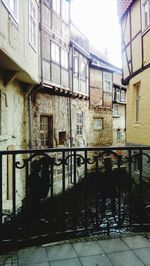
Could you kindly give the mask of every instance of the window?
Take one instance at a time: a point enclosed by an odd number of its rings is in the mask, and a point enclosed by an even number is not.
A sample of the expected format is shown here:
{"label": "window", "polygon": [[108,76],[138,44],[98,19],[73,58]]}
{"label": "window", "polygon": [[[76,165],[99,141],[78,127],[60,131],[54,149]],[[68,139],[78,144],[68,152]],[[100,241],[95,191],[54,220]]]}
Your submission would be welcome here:
{"label": "window", "polygon": [[60,14],[60,0],[53,0],[53,9],[59,16]]}
{"label": "window", "polygon": [[68,69],[68,52],[66,50],[62,49],[61,50],[61,66],[67,69]]}
{"label": "window", "polygon": [[77,135],[82,135],[83,127],[83,114],[81,113],[77,113]]}
{"label": "window", "polygon": [[51,57],[52,61],[58,64],[60,63],[60,50],[58,45],[57,45],[53,42],[51,42]]}
{"label": "window", "polygon": [[29,42],[32,46],[34,49],[36,45],[36,9],[35,2],[33,0],[29,0]]}
{"label": "window", "polygon": [[136,123],[140,122],[140,84],[139,83],[135,85],[135,119]]}
{"label": "window", "polygon": [[80,64],[80,71],[81,79],[85,81],[86,77],[86,64],[85,63],[81,61]]}
{"label": "window", "polygon": [[121,102],[125,102],[125,91],[123,90],[121,90],[121,93],[120,98]]}
{"label": "window", "polygon": [[116,101],[120,101],[120,90],[116,90]]}
{"label": "window", "polygon": [[63,0],[62,3],[62,17],[67,23],[69,20],[69,1]]}
{"label": "window", "polygon": [[99,130],[103,128],[103,119],[101,118],[96,118],[98,117],[94,118],[94,128],[95,130]]}
{"label": "window", "polygon": [[117,129],[117,141],[121,141],[122,135],[122,131],[121,133],[120,129]]}
{"label": "window", "polygon": [[112,92],[112,74],[108,72],[103,72],[103,90],[107,92]]}
{"label": "window", "polygon": [[41,115],[40,118],[40,134],[41,146],[45,148],[48,147],[53,147],[53,117],[51,116],[47,116]]}
{"label": "window", "polygon": [[118,104],[114,104],[113,107],[113,115],[115,116],[119,116],[119,105]]}
{"label": "window", "polygon": [[64,145],[66,141],[67,137],[66,139],[66,133],[64,130],[63,132],[59,132],[59,145]]}
{"label": "window", "polygon": [[2,0],[2,1],[12,16],[17,20],[18,18],[18,0]]}
{"label": "window", "polygon": [[142,14],[143,26],[143,30],[145,30],[150,24],[150,0],[143,0],[142,7]]}
{"label": "window", "polygon": [[74,56],[73,61],[73,67],[74,75],[77,76],[78,76],[79,71],[78,58],[77,56]]}

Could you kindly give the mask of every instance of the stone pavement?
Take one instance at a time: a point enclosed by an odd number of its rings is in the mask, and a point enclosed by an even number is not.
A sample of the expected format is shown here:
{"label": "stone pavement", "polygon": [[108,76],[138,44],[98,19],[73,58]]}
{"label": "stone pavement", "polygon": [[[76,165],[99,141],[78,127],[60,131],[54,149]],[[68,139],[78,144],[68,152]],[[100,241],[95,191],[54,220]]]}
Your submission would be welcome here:
{"label": "stone pavement", "polygon": [[118,266],[133,266],[150,265],[150,238],[147,238],[142,235],[134,235],[130,236],[124,236],[117,238],[111,238],[103,239],[94,238],[92,241],[91,238],[87,238],[61,242],[53,244],[48,244],[37,247],[28,248],[0,256],[0,266],[4,265],[9,266],[50,266],[105,266],[109,266],[113,265]]}

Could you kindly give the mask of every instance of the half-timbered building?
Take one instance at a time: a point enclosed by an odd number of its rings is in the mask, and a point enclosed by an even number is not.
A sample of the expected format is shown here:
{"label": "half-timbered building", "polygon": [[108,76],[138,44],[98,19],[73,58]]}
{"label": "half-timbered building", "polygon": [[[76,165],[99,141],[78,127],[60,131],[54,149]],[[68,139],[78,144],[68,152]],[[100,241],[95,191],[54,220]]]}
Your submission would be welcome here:
{"label": "half-timbered building", "polygon": [[119,15],[122,34],[122,48],[123,70],[123,75],[122,82],[124,85],[128,85],[127,98],[127,144],[135,144],[150,145],[149,131],[150,133],[150,106],[149,102],[150,94],[150,31],[150,0],[136,0],[132,1],[118,0],[118,9]]}

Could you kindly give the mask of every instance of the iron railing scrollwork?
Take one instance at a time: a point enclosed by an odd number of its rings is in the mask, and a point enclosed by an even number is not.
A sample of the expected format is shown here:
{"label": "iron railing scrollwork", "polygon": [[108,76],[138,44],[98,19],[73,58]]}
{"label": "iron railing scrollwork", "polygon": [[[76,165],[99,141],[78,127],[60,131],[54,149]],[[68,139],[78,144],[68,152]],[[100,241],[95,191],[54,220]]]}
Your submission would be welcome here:
{"label": "iron railing scrollwork", "polygon": [[[0,151],[0,234],[1,246],[6,242],[22,241],[38,236],[48,235],[49,241],[56,239],[54,237],[65,238],[70,234],[74,236],[81,234],[101,233],[122,232],[141,228],[149,230],[150,226],[150,166],[150,147],[102,147],[100,148],[72,148],[56,149],[38,150]],[[8,198],[7,188],[11,184],[12,197]],[[12,161],[9,162],[8,156],[12,155]],[[11,168],[11,175],[8,171],[8,167]],[[17,196],[20,195],[21,199]]]}

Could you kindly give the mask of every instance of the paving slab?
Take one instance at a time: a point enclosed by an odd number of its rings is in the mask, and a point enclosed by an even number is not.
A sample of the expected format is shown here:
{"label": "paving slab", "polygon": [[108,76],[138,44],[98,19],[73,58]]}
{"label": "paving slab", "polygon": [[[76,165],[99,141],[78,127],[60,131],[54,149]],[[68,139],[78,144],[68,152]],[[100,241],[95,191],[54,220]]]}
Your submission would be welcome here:
{"label": "paving slab", "polygon": [[139,248],[150,247],[150,243],[147,239],[140,235],[136,236],[123,237],[122,239],[125,243],[130,249],[135,249]]}
{"label": "paving slab", "polygon": [[143,266],[144,264],[135,256],[133,252],[129,251],[124,251],[122,252],[117,252],[109,254],[107,254],[108,258],[112,261],[113,265],[118,266]]}
{"label": "paving slab", "polygon": [[97,255],[105,253],[103,251],[96,241],[87,241],[89,242],[84,241],[86,242],[74,243],[72,244],[74,249],[75,249],[76,252],[78,257],[82,256]]}
{"label": "paving slab", "polygon": [[19,251],[18,254],[18,265],[21,266],[26,266],[31,264],[36,265],[40,263],[44,263],[48,262],[48,258],[45,248],[39,247],[41,248],[36,248],[37,247],[33,248],[28,248],[24,250]]}
{"label": "paving slab", "polygon": [[101,240],[97,241],[100,246],[104,251],[106,253],[110,253],[114,252],[125,251],[129,250],[129,248],[121,239],[117,238],[115,239],[111,239]]}
{"label": "paving slab", "polygon": [[144,264],[149,265],[150,265],[150,248],[145,248],[141,249],[133,250],[134,253]]}
{"label": "paving slab", "polygon": [[63,245],[59,245],[46,247],[46,251],[49,259],[49,261],[57,260],[61,260],[66,259],[77,257],[77,256],[71,244],[61,244]]}
{"label": "paving slab", "polygon": [[79,258],[82,264],[80,265],[85,266],[111,266],[113,265],[110,260],[109,260],[105,254],[101,255],[97,255],[93,256],[81,257]]}
{"label": "paving slab", "polygon": [[82,265],[79,260],[78,258],[71,258],[73,259],[62,260],[56,261],[52,261],[50,264],[50,266],[81,266]]}

